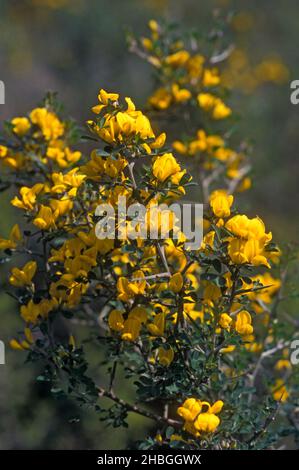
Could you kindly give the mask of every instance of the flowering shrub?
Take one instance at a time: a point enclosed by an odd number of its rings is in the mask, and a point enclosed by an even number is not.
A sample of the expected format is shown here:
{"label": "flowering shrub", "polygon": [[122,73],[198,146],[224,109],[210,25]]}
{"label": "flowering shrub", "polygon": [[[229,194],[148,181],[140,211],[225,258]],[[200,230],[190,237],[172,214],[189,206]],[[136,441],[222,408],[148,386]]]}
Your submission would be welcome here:
{"label": "flowering shrub", "polygon": [[[228,54],[217,51],[203,57],[200,42],[195,35],[187,42],[177,31],[150,21],[151,38],[130,39],[130,47],[155,67],[158,87],[148,101],[147,111],[138,110],[132,100],[101,89],[88,126],[88,138],[94,148],[88,156],[75,149],[77,130],[73,123],[63,118],[52,96],[26,116],[16,117],[6,124],[6,134],[1,139],[2,188],[13,187],[15,195],[10,203],[21,212],[22,223],[13,227],[8,237],[0,239],[3,263],[16,259],[6,286],[18,305],[25,328],[10,341],[12,348],[27,352],[27,361],[43,363],[44,371],[37,380],[48,382],[55,396],[66,395],[91,408],[107,423],[115,427],[126,426],[128,413],[136,413],[150,419],[154,427],[151,436],[138,443],[139,448],[155,448],[161,445],[189,449],[240,449],[267,448],[289,433],[298,438],[295,394],[299,384],[288,357],[294,333],[280,318],[280,304],[284,299],[282,293],[287,276],[286,264],[261,218],[239,213],[235,204],[236,192],[250,189],[248,146],[244,142],[234,151],[229,142],[230,126],[234,116],[221,80],[221,71],[218,65]],[[171,204],[183,200],[194,184],[200,185],[204,203],[204,238],[193,251],[188,248],[186,234],[178,228]],[[145,236],[141,237],[133,216],[118,224],[119,198],[124,198],[127,205],[139,204],[144,207]],[[97,229],[103,218],[96,210],[103,203],[115,209],[111,221],[117,229],[113,237],[99,237]],[[135,396],[127,403],[118,389],[118,372],[134,383]],[[164,115],[177,123],[176,138],[171,147],[163,128],[156,131]],[[93,362],[100,351],[101,369],[107,372],[105,379]],[[195,178],[183,167],[191,160]],[[163,223],[167,217],[171,229],[167,237]],[[149,236],[153,227],[159,235],[155,240]],[[107,408],[104,398],[113,404]]]}

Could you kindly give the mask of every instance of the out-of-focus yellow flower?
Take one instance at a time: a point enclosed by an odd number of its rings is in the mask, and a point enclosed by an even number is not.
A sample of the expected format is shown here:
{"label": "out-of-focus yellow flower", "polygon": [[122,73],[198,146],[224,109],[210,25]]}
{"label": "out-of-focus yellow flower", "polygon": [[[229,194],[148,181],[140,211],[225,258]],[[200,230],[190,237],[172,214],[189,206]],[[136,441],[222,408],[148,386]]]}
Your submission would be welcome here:
{"label": "out-of-focus yellow flower", "polygon": [[22,269],[14,268],[12,268],[12,273],[9,279],[10,284],[14,285],[16,287],[21,287],[31,285],[32,279],[34,276],[36,272],[37,267],[37,263],[34,261],[29,261]]}
{"label": "out-of-focus yellow flower", "polygon": [[216,120],[224,119],[231,115],[232,111],[221,99],[211,94],[207,93],[200,93],[197,98],[199,106],[206,111],[211,113],[211,116]]}
{"label": "out-of-focus yellow flower", "polygon": [[173,149],[179,153],[183,155],[187,153],[188,149],[188,147],[186,145],[179,141],[174,141],[172,145]]}
{"label": "out-of-focus yellow flower", "polygon": [[148,25],[152,32],[153,32],[157,33],[159,30],[159,26],[157,21],[152,19],[148,22]]}
{"label": "out-of-focus yellow flower", "polygon": [[290,361],[287,359],[281,359],[277,361],[275,365],[275,369],[279,371],[284,369],[288,370],[292,368]]}
{"label": "out-of-focus yellow flower", "polygon": [[171,55],[167,56],[165,60],[166,64],[172,66],[170,67],[176,68],[184,66],[190,57],[190,55],[188,51],[182,50]]}
{"label": "out-of-focus yellow flower", "polygon": [[63,135],[65,129],[64,125],[54,113],[50,111],[45,108],[36,108],[30,112],[30,116],[31,122],[37,126],[41,131],[44,137],[47,141],[54,140],[58,138]]}
{"label": "out-of-focus yellow flower", "polygon": [[172,95],[167,89],[163,88],[158,88],[155,92],[149,99],[149,104],[153,107],[159,110],[164,110],[168,108],[171,104],[172,100]]}
{"label": "out-of-focus yellow flower", "polygon": [[21,232],[19,227],[18,224],[15,224],[12,229],[9,236],[9,239],[6,239],[0,238],[0,250],[11,249],[15,249],[17,245],[17,244],[22,238]]}
{"label": "out-of-focus yellow flower", "polygon": [[212,68],[214,69],[206,69],[204,70],[203,79],[203,86],[206,87],[216,86],[220,84],[220,80],[219,71],[217,68]]}
{"label": "out-of-focus yellow flower", "polygon": [[212,193],[210,197],[210,205],[216,217],[224,218],[230,216],[230,209],[233,203],[234,199],[232,195],[228,195],[226,190],[217,190],[213,192]]}
{"label": "out-of-focus yellow flower", "polygon": [[277,379],[273,387],[272,388],[272,393],[274,400],[284,402],[288,399],[289,395],[289,393],[283,380],[279,378],[280,379]]}
{"label": "out-of-focus yellow flower", "polygon": [[11,123],[13,126],[13,132],[19,136],[22,136],[26,134],[29,130],[31,126],[29,119],[25,117],[16,117],[12,119]]}
{"label": "out-of-focus yellow flower", "polygon": [[183,103],[187,101],[192,97],[191,93],[188,89],[182,88],[178,88],[180,87],[176,84],[173,84],[172,87],[172,92],[174,99],[175,102],[178,103]]}
{"label": "out-of-focus yellow flower", "polygon": [[0,158],[2,158],[6,157],[8,152],[8,148],[6,146],[2,145],[0,145]]}
{"label": "out-of-focus yellow flower", "polygon": [[182,290],[184,283],[183,277],[181,273],[179,272],[174,274],[173,274],[169,281],[169,289],[176,293],[180,292]]}
{"label": "out-of-focus yellow flower", "polygon": [[161,365],[167,367],[171,364],[174,358],[174,352],[172,348],[170,347],[167,348],[163,347],[159,347],[158,352],[158,360]]}

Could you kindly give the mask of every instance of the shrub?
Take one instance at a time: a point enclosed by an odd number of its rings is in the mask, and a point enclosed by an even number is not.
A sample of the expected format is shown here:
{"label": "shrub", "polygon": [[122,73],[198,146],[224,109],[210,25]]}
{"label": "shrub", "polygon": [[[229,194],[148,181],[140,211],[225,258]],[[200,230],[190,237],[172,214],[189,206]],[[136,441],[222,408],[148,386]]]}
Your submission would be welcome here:
{"label": "shrub", "polygon": [[[13,226],[8,239],[1,238],[2,262],[9,262],[21,255],[27,261],[12,267],[7,288],[18,304],[25,329],[11,341],[11,347],[28,353],[27,362],[40,362],[45,370],[37,379],[48,383],[56,397],[66,395],[93,409],[103,421],[115,427],[125,426],[128,413],[137,413],[153,421],[153,434],[136,445],[143,449],[164,446],[188,449],[268,449],[284,436],[293,434],[298,439],[295,394],[299,384],[289,358],[296,323],[282,319],[280,305],[284,299],[288,265],[292,259],[292,251],[282,256],[261,218],[239,213],[235,205],[236,193],[250,189],[249,145],[244,142],[234,147],[231,137],[236,118],[229,104],[229,96],[222,83],[221,67],[231,50],[220,51],[218,41],[207,43],[204,56],[202,41],[196,34],[183,36],[178,30],[151,20],[149,38],[128,37],[130,49],[154,66],[157,88],[149,99],[145,111],[138,110],[132,100],[101,89],[91,118],[87,123],[89,134],[84,138],[94,146],[89,156],[76,149],[80,132],[73,122],[64,118],[54,96],[48,95],[41,106],[34,109],[26,116],[16,117],[6,124],[6,134],[1,138],[0,157],[3,168],[2,189],[13,187],[16,193],[11,203],[22,215],[22,224]],[[186,236],[177,226],[171,203],[182,201],[195,185],[201,189],[204,206],[204,237],[195,250],[190,250]],[[144,206],[145,238],[137,234],[140,227],[132,215],[120,222],[119,197],[129,206]],[[118,372],[134,383],[134,396],[128,403],[117,388]],[[107,378],[100,383],[94,363],[95,355],[101,359],[101,369],[107,371]],[[114,238],[99,237],[97,230],[104,227],[116,230]],[[114,214],[100,213],[97,208],[101,203],[115,208]],[[176,137],[171,144],[167,139],[161,123]],[[165,239],[163,220],[170,220],[170,232]],[[153,228],[161,235],[155,240],[149,236]],[[110,399],[112,406],[105,408],[102,398]]]}

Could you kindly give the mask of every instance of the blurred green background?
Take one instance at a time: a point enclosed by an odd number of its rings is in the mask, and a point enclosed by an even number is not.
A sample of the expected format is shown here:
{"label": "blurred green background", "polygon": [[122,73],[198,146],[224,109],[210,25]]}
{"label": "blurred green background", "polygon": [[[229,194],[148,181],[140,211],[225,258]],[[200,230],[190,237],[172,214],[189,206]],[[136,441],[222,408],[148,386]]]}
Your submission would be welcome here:
{"label": "blurred green background", "polygon": [[[0,79],[6,84],[6,104],[0,107],[1,120],[24,114],[37,104],[48,90],[56,90],[69,113],[81,123],[87,119],[100,87],[133,97],[142,106],[152,89],[151,67],[126,51],[125,28],[131,29],[135,35],[146,35],[148,19],[165,17],[177,21],[185,28],[189,27],[201,29],[211,17],[213,8],[222,8],[226,11],[235,11],[237,15],[233,23],[235,42],[239,56],[239,64],[234,71],[236,89],[233,99],[234,108],[241,114],[240,134],[250,139],[255,144],[253,153],[254,183],[252,190],[241,197],[242,203],[252,215],[258,214],[263,218],[278,242],[296,241],[299,225],[297,214],[299,165],[298,157],[299,137],[299,108],[290,103],[290,80],[299,79],[298,61],[299,9],[297,0],[278,1],[242,0],[60,0],[0,0]],[[36,384],[33,379],[39,373],[24,363],[24,354],[7,351],[6,366],[0,366],[0,448],[29,449],[124,448],[129,442],[146,434],[150,423],[134,417],[134,429],[129,431],[106,429],[91,413],[80,411],[74,404],[52,400],[44,386]],[[0,338],[7,343],[21,325],[13,303],[3,294],[0,298]],[[0,235],[6,237],[17,216],[17,211],[9,206],[10,195],[1,194]],[[1,285],[6,275],[5,268],[0,268]],[[82,415],[82,419],[75,423],[68,421]],[[129,398],[129,389],[124,394]]]}

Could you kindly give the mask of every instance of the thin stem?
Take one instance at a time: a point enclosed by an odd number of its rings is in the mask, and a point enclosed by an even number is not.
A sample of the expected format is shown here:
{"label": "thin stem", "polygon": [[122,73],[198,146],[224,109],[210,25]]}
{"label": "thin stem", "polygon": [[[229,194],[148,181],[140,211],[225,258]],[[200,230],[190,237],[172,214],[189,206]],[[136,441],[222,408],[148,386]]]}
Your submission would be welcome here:
{"label": "thin stem", "polygon": [[133,412],[140,415],[153,420],[158,423],[165,423],[169,425],[177,426],[182,424],[180,422],[163,416],[158,415],[146,410],[139,408],[136,404],[131,404],[116,396],[113,391],[108,391],[100,387],[98,389],[99,397],[105,397],[124,407],[129,412]]}

